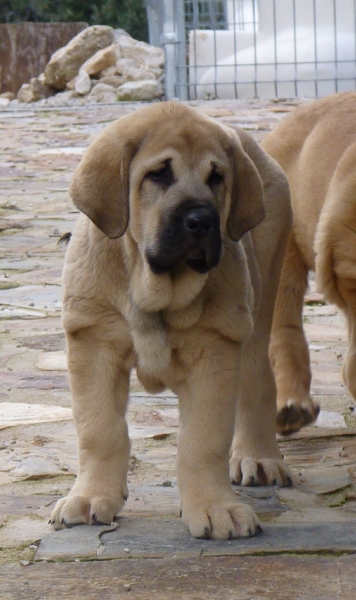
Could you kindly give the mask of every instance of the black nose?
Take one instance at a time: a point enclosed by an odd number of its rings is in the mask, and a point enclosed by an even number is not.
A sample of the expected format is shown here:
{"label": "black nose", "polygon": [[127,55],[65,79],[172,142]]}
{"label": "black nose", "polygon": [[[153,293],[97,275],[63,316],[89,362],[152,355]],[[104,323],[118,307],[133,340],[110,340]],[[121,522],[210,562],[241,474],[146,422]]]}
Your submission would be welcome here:
{"label": "black nose", "polygon": [[213,226],[213,218],[211,212],[203,207],[201,208],[192,208],[185,216],[184,220],[184,224],[189,233],[195,237],[200,237],[198,238],[207,237],[211,233]]}

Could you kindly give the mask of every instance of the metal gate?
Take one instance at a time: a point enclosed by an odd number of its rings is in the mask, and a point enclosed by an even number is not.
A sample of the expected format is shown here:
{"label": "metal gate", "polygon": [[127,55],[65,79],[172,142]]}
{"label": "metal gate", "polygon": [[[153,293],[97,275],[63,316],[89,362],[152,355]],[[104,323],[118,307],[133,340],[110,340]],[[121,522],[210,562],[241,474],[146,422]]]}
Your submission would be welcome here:
{"label": "metal gate", "polygon": [[356,0],[211,0],[203,2],[182,0],[146,0],[149,21],[150,43],[164,46],[166,58],[166,98],[192,99],[260,97],[264,98],[281,97],[318,97],[339,91],[356,89]]}

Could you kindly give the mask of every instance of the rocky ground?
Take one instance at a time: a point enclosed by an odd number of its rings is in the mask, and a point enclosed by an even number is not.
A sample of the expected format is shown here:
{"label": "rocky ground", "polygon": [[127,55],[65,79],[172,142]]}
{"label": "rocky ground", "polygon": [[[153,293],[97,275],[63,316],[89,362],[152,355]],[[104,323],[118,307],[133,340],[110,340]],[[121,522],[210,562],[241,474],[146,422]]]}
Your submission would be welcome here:
{"label": "rocky ground", "polygon": [[[117,527],[81,527],[53,533],[47,522],[55,502],[72,487],[77,465],[77,450],[66,374],[64,338],[60,321],[60,279],[65,249],[57,244],[61,235],[72,230],[77,214],[68,195],[68,185],[73,172],[89,142],[107,123],[141,107],[142,103],[99,104],[82,106],[74,103],[52,107],[34,104],[4,108],[1,112],[0,161],[1,196],[0,201],[0,329],[1,343],[0,368],[0,600],[15,599],[119,598],[129,592],[132,598],[220,599],[261,599],[350,600],[355,598],[354,555],[356,551],[356,428],[355,405],[341,381],[340,368],[347,340],[342,315],[314,292],[313,281],[305,304],[304,323],[310,345],[313,371],[313,394],[321,402],[322,412],[316,425],[279,442],[283,453],[300,483],[293,489],[236,487],[236,494],[255,508],[264,525],[264,534],[248,540],[221,542],[190,539],[177,515],[177,487],[174,467],[178,421],[177,400],[169,391],[154,398],[145,394],[133,377],[129,418],[132,449],[129,478],[130,498]],[[191,103],[218,120],[239,124],[259,140],[301,101],[262,102],[257,100]]]}

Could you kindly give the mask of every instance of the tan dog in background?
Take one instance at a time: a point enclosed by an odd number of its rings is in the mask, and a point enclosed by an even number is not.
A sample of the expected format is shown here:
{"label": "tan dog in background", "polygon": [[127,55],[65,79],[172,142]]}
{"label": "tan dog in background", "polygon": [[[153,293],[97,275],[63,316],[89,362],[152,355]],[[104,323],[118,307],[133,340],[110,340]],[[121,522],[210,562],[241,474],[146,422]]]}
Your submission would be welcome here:
{"label": "tan dog in background", "polygon": [[126,480],[130,447],[125,415],[128,398],[130,370],[136,367],[139,380],[150,393],[169,388],[178,395],[180,414],[177,471],[182,517],[193,536],[225,539],[255,534],[261,527],[251,507],[238,503],[229,480],[229,453],[231,448],[231,479],[244,485],[253,483],[290,485],[290,471],[283,461],[276,442],[276,390],[268,353],[273,310],[284,253],[291,226],[291,212],[287,179],[280,168],[247,133],[226,127],[177,102],[155,104],[125,117],[105,129],[87,151],[74,176],[70,191],[77,207],[82,211],[67,252],[64,271],[63,321],[66,332],[74,417],[79,439],[79,473],[70,495],[58,502],[50,519],[55,529],[82,523],[111,523],[129,495]]}
{"label": "tan dog in background", "polygon": [[356,93],[351,92],[333,95],[301,107],[285,119],[264,139],[262,146],[281,165],[288,177],[294,216],[293,231],[290,236],[284,262],[274,317],[270,354],[277,384],[278,430],[282,433],[291,433],[314,421],[320,408],[310,395],[311,373],[308,346],[303,329],[302,316],[304,295],[307,288],[309,270],[315,270],[318,289],[325,294],[326,298],[344,311],[348,325],[349,342],[342,369],[343,378],[352,396],[356,399]]}

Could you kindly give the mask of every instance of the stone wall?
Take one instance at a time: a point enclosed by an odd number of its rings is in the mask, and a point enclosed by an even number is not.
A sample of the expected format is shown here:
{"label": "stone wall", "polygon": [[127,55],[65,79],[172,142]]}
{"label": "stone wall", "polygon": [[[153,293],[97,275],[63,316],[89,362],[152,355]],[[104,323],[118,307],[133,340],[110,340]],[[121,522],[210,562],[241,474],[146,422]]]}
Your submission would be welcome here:
{"label": "stone wall", "polygon": [[21,86],[44,71],[46,65],[55,51],[64,46],[75,36],[88,25],[84,23],[18,23],[14,24],[0,24],[0,93],[7,92],[12,92],[16,95]]}

